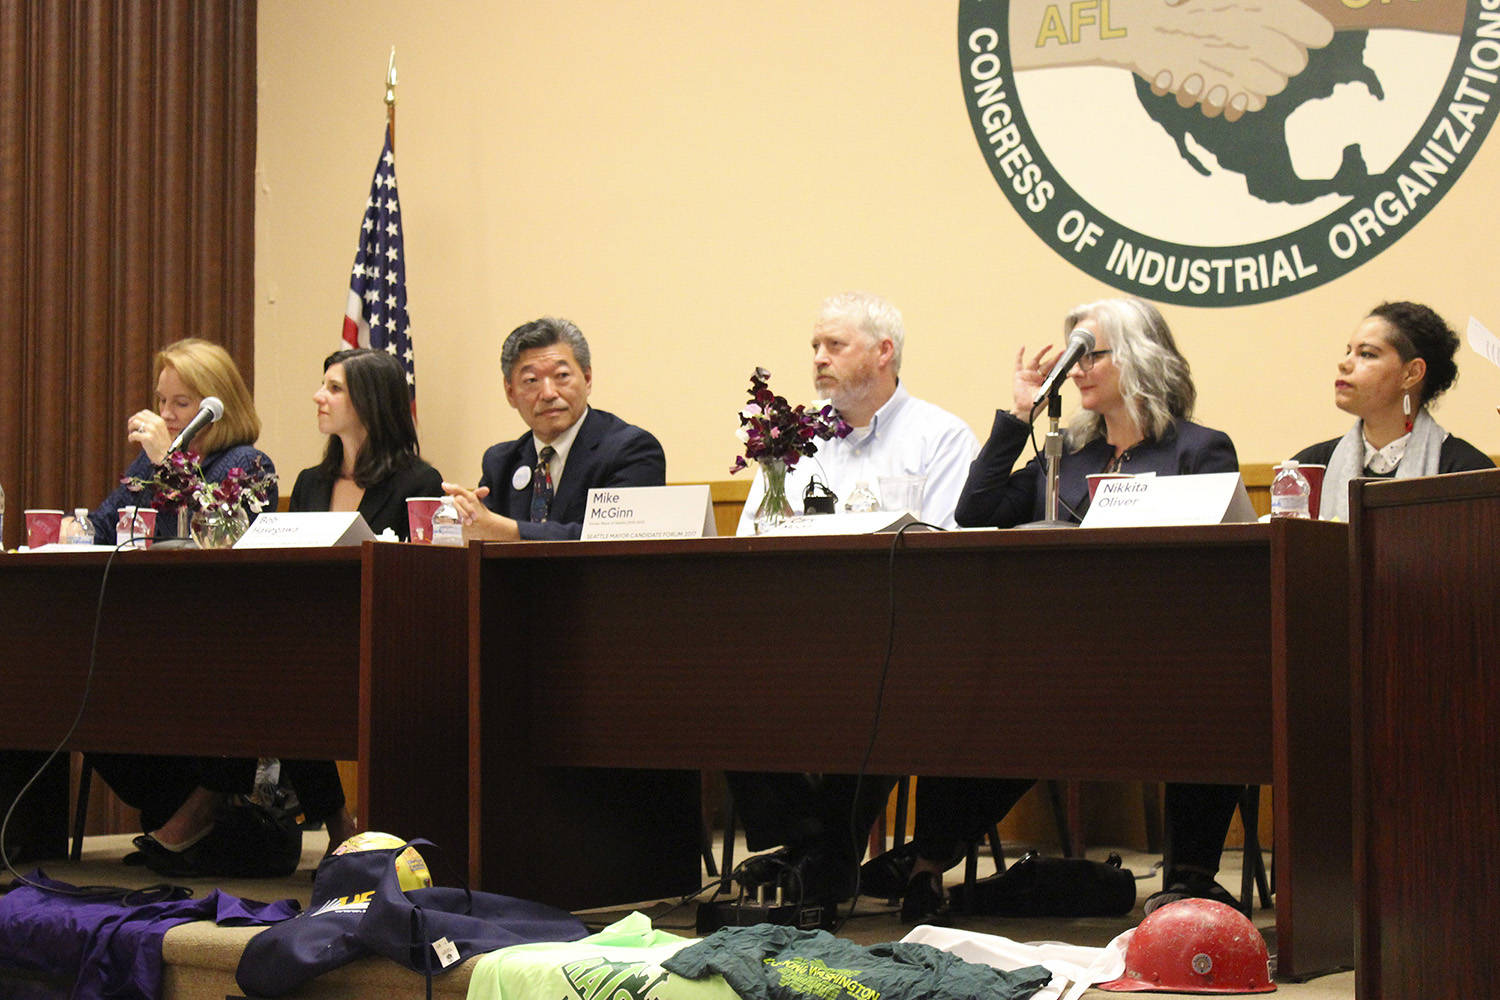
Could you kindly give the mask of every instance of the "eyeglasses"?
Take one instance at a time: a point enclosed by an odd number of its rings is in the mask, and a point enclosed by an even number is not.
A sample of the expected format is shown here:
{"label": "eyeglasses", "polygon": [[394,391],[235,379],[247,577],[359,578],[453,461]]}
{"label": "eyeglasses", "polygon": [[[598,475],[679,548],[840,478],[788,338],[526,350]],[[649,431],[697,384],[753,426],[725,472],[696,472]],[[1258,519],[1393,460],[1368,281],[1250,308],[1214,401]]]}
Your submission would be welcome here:
{"label": "eyeglasses", "polygon": [[1078,365],[1079,370],[1084,373],[1091,371],[1098,359],[1113,352],[1109,349],[1103,349],[1086,353],[1079,358]]}

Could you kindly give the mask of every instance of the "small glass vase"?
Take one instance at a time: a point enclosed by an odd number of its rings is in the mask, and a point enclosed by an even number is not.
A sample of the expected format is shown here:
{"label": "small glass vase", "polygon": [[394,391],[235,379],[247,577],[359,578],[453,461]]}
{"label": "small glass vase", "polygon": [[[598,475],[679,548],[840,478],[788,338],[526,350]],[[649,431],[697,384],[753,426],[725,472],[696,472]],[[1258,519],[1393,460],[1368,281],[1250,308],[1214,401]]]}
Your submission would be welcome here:
{"label": "small glass vase", "polygon": [[783,460],[767,459],[760,462],[764,492],[753,519],[756,533],[761,534],[773,531],[794,517],[795,513],[787,497],[786,488],[787,466]]}
{"label": "small glass vase", "polygon": [[246,531],[249,525],[249,514],[244,508],[237,508],[231,513],[197,511],[193,514],[191,528],[192,537],[200,549],[220,549],[232,547]]}

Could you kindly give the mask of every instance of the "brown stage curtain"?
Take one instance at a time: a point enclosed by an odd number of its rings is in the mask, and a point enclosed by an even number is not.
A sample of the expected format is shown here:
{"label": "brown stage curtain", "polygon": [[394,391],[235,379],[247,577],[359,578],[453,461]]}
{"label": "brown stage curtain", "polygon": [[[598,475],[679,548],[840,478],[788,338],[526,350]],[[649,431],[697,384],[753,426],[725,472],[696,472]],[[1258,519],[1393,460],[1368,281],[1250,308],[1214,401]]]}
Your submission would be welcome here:
{"label": "brown stage curtain", "polygon": [[4,543],[10,549],[24,541],[23,507],[93,507],[107,494],[135,453],[125,438],[126,415],[152,403],[151,364],[157,348],[185,336],[201,336],[224,344],[253,385],[253,189],[256,122],[256,0],[0,0],[0,367],[0,482],[7,496]]}

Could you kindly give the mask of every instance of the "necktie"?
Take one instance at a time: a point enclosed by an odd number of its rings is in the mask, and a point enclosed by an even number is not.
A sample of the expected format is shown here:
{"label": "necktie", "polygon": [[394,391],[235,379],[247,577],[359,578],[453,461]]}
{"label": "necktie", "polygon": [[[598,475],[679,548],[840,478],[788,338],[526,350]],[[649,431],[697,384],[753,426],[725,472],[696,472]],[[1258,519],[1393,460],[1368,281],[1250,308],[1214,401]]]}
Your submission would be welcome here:
{"label": "necktie", "polygon": [[534,522],[543,522],[548,519],[553,498],[553,483],[550,472],[550,460],[555,454],[555,449],[550,446],[544,446],[539,453],[537,463],[533,471],[533,490],[530,509],[530,520]]}

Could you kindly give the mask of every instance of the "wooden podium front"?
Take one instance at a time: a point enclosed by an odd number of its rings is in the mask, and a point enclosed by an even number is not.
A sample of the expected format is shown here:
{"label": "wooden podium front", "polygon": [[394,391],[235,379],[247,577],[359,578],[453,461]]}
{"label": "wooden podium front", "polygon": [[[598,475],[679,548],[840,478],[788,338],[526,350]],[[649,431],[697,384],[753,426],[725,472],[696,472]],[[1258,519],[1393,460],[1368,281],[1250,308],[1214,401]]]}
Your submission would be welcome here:
{"label": "wooden podium front", "polygon": [[1356,991],[1361,999],[1492,996],[1497,992],[1493,936],[1500,923],[1500,727],[1500,469],[1413,480],[1359,480],[1350,485],[1355,570],[1353,644],[1356,828],[1355,855],[1360,917]]}

